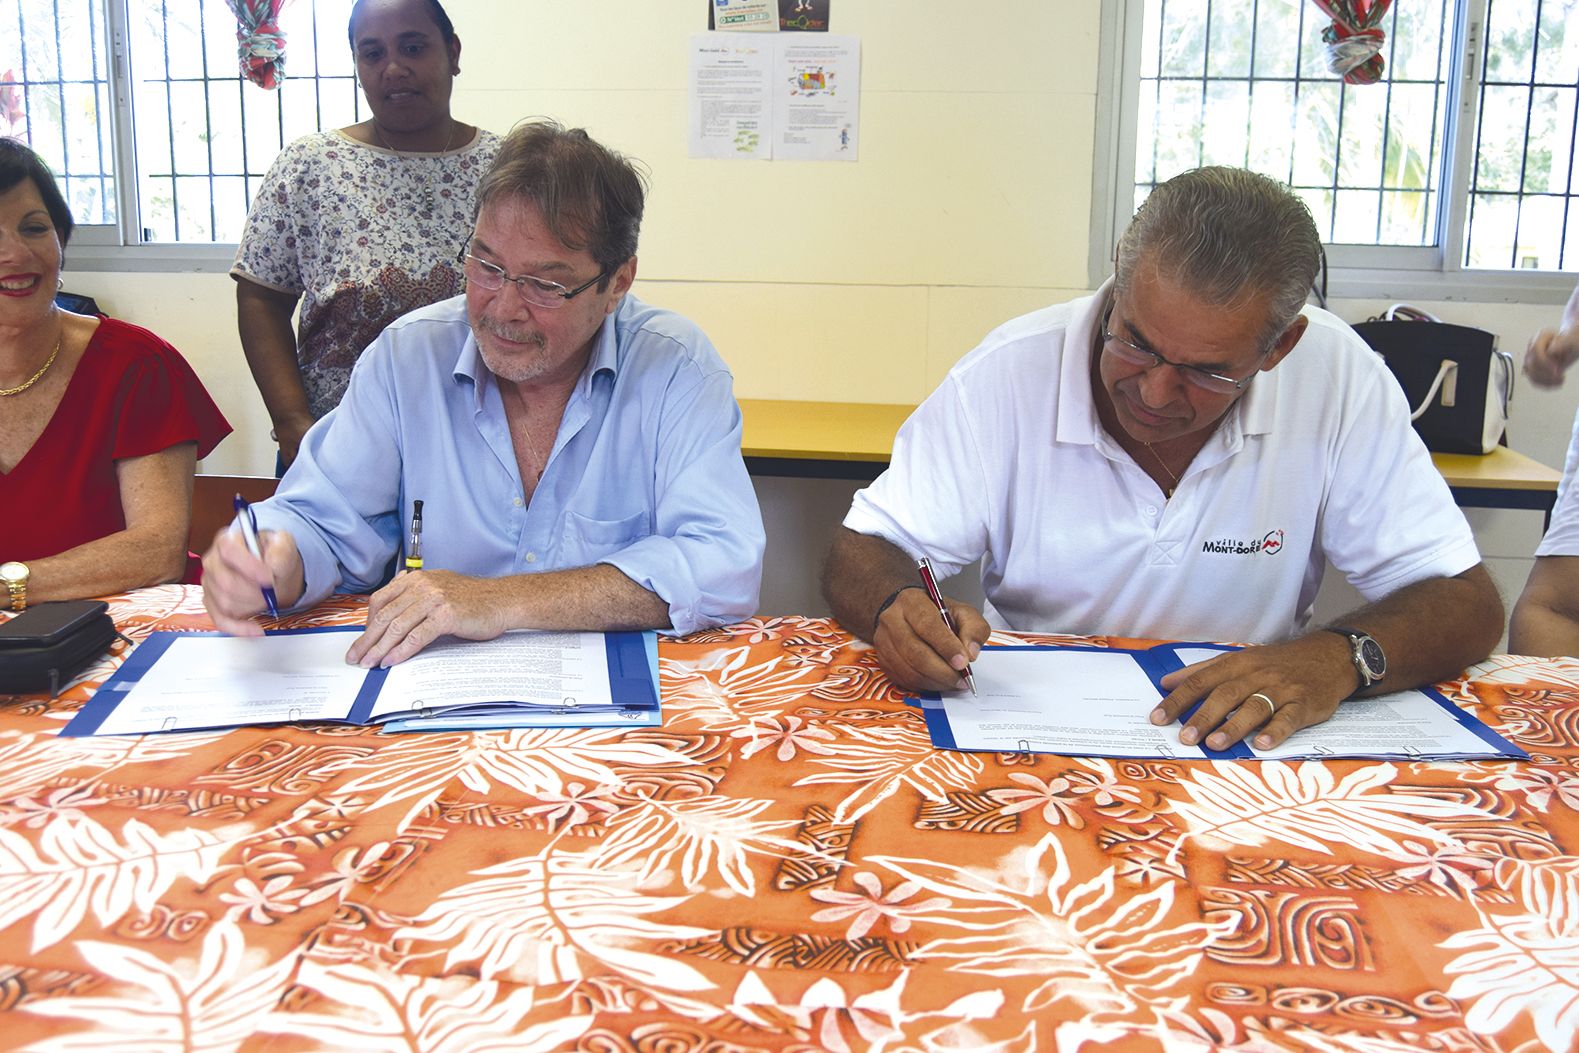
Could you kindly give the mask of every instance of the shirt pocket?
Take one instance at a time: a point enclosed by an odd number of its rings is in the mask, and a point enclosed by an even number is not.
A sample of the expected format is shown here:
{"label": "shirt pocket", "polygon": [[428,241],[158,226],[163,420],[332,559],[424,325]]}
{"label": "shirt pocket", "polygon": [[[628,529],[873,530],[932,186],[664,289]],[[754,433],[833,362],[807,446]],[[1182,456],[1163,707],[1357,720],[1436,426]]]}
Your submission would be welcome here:
{"label": "shirt pocket", "polygon": [[597,519],[566,510],[562,543],[566,558],[563,566],[570,567],[589,565],[626,547],[650,533],[647,513],[639,512],[614,520]]}

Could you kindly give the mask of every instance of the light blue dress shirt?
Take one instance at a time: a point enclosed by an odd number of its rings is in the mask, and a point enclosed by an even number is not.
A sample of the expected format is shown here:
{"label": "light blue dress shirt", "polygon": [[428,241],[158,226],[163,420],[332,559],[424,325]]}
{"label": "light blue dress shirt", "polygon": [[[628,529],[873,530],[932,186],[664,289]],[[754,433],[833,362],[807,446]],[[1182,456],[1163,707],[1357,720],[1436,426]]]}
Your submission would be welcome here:
{"label": "light blue dress shirt", "polygon": [[299,606],[312,605],[333,592],[369,592],[383,583],[404,543],[413,500],[423,500],[423,567],[487,577],[610,564],[667,602],[675,633],[736,621],[755,613],[765,540],[760,512],[740,451],[742,420],[727,367],[700,328],[674,313],[650,307],[628,295],[595,334],[590,360],[568,401],[543,476],[527,504],[497,382],[480,355],[460,296],[411,312],[390,325],[359,358],[343,402],[311,428],[274,498],[254,506],[260,527],[291,533],[302,553],[307,587]]}

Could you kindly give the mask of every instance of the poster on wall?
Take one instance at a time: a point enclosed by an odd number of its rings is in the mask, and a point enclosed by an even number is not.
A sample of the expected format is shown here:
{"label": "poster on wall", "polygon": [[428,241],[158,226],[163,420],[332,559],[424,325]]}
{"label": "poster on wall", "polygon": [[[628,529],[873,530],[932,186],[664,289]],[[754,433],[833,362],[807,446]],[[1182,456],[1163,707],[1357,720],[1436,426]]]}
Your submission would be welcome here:
{"label": "poster on wall", "polygon": [[855,160],[858,146],[860,77],[859,38],[828,35],[817,38],[780,37],[776,54],[773,127],[774,133],[773,158],[785,160]]}
{"label": "poster on wall", "polygon": [[767,30],[825,32],[829,31],[829,11],[832,0],[708,0],[708,30],[739,31],[758,31]]}
{"label": "poster on wall", "polygon": [[757,34],[708,33],[693,36],[690,58],[688,132],[688,156],[696,158],[720,158],[767,159],[771,157],[769,97],[775,47],[773,38]]}
{"label": "poster on wall", "polygon": [[777,0],[778,16],[778,28],[782,31],[796,31],[827,32],[829,28],[829,11],[831,0]]}
{"label": "poster on wall", "polygon": [[777,31],[781,20],[779,0],[709,0],[709,19],[708,28],[724,31]]}
{"label": "poster on wall", "polygon": [[829,35],[810,38],[794,34],[715,33],[695,34],[691,41],[688,113],[688,155],[695,158],[855,161],[859,154],[860,38]]}

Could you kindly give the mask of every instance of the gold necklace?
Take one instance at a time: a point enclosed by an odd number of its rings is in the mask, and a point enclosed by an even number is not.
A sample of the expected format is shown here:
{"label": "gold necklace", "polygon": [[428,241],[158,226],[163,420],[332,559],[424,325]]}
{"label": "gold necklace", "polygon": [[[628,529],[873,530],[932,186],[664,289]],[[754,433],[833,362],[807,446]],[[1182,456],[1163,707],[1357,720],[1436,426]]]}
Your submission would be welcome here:
{"label": "gold necklace", "polygon": [[1142,443],[1154,460],[1163,470],[1172,481],[1173,485],[1164,489],[1166,499],[1171,498],[1180,482],[1179,477],[1170,469],[1166,463],[1153,447],[1151,443]]}
{"label": "gold necklace", "polygon": [[53,365],[62,347],[62,337],[57,335],[57,340],[53,350],[41,368],[22,384],[11,388],[0,388],[0,397],[9,397],[22,393],[36,384]]}
{"label": "gold necklace", "polygon": [[[405,156],[412,153],[420,153],[420,151],[402,151],[390,146],[380,133],[376,120],[371,124],[373,133],[381,146],[397,156]],[[451,128],[444,148],[440,153],[447,153],[453,144],[457,122],[450,117]]]}
{"label": "gold necklace", "polygon": [[[529,452],[532,454],[534,462],[534,476],[533,485],[540,481],[546,469],[548,456],[543,454],[534,434],[529,420],[523,417],[522,424]],[[552,446],[551,439],[550,450]]]}

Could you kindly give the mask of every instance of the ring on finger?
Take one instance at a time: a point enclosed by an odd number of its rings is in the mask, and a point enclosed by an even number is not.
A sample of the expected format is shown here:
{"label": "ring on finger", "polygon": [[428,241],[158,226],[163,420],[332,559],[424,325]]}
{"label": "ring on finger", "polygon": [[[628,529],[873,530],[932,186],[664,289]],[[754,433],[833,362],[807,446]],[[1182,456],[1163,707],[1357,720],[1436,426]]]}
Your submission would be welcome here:
{"label": "ring on finger", "polygon": [[1268,719],[1275,715],[1278,707],[1276,703],[1268,696],[1263,693],[1257,692],[1248,696],[1246,700],[1247,702],[1258,699],[1266,704],[1269,711],[1268,715]]}

